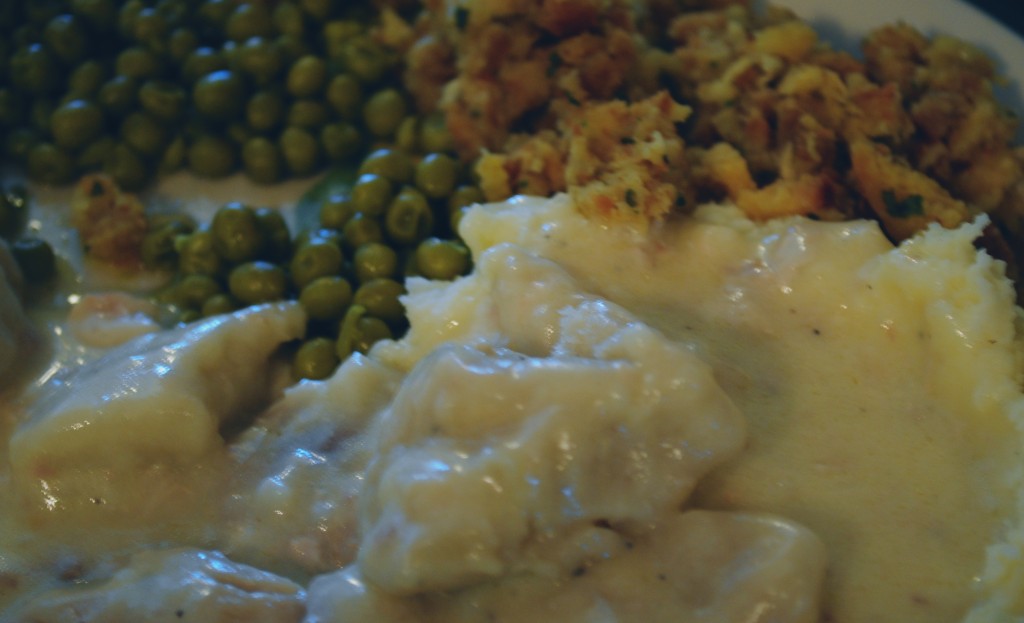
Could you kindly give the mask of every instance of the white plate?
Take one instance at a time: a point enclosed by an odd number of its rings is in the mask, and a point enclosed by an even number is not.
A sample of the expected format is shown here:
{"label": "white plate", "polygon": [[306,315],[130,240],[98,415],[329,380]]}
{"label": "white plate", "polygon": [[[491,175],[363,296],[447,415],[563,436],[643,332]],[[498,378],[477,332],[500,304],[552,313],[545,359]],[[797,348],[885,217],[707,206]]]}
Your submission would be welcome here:
{"label": "white plate", "polygon": [[[860,39],[873,29],[883,25],[901,21],[913,26],[926,35],[949,34],[975,45],[994,59],[999,73],[1007,79],[1007,84],[998,86],[996,90],[999,100],[1011,108],[1020,116],[1024,117],[1024,41],[1010,29],[969,4],[958,0],[775,0],[775,4],[788,7],[810,23],[824,40],[829,41],[834,47],[859,55]],[[1020,127],[1017,136],[1019,142],[1024,142],[1024,127]]]}

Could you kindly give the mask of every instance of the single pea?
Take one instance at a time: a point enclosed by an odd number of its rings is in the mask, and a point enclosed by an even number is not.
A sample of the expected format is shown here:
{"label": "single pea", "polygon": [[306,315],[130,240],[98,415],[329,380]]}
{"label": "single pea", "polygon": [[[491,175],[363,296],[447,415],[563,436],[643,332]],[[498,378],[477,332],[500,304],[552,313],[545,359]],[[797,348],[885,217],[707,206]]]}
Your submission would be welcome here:
{"label": "single pea", "polygon": [[294,98],[309,98],[321,94],[327,82],[327,65],[324,59],[313,55],[307,55],[298,59],[289,69],[286,78],[286,89]]}
{"label": "single pea", "polygon": [[324,227],[336,230],[341,230],[348,221],[353,217],[356,212],[355,208],[349,196],[342,194],[331,194],[321,205],[319,213],[319,222]]}
{"label": "single pea", "polygon": [[160,58],[147,48],[142,46],[132,46],[121,51],[116,58],[115,67],[116,74],[126,76],[140,81],[156,77],[162,72],[163,66]]}
{"label": "single pea", "polygon": [[339,359],[343,361],[349,358],[356,350],[356,346],[359,330],[359,320],[366,315],[366,310],[362,306],[356,305],[350,305],[341,321],[339,322],[338,333],[338,337],[335,343],[335,352]]}
{"label": "single pea", "polygon": [[344,259],[341,249],[335,244],[329,241],[317,238],[311,240],[296,248],[289,265],[292,281],[296,288],[301,291],[304,287],[315,279],[320,277],[340,275],[344,267]]}
{"label": "single pea", "polygon": [[198,9],[196,16],[198,21],[212,34],[221,34],[229,17],[237,6],[237,2],[233,0],[205,0]]}
{"label": "single pea", "polygon": [[258,184],[272,184],[281,180],[283,176],[285,167],[283,157],[277,144],[266,137],[256,136],[247,140],[242,147],[241,153],[243,169],[247,177]]}
{"label": "single pea", "polygon": [[318,321],[328,321],[341,319],[352,300],[352,288],[348,281],[339,276],[325,276],[314,279],[301,289],[299,300],[310,319]]}
{"label": "single pea", "polygon": [[208,230],[199,230],[175,240],[178,257],[178,268],[179,272],[186,275],[191,274],[201,274],[213,276],[219,275],[224,270],[223,261],[217,252],[212,231]]}
{"label": "single pea", "polygon": [[195,309],[186,309],[180,313],[178,317],[178,323],[182,325],[190,324],[201,319],[202,315],[200,311]]}
{"label": "single pea", "polygon": [[275,129],[281,125],[285,117],[286,108],[284,99],[281,94],[275,91],[258,91],[250,98],[246,106],[246,119],[249,126],[259,132],[267,132]]}
{"label": "single pea", "polygon": [[57,59],[66,64],[71,65],[88,57],[90,45],[88,34],[81,20],[73,14],[62,14],[54,17],[47,23],[43,33],[43,40],[47,47]]}
{"label": "single pea", "polygon": [[12,88],[0,87],[0,127],[12,128],[23,124],[27,113],[27,109],[23,96]]}
{"label": "single pea", "polygon": [[467,206],[465,207],[458,208],[449,212],[449,224],[451,232],[458,234],[461,222],[468,212],[470,208]]}
{"label": "single pea", "polygon": [[211,297],[222,293],[223,289],[218,281],[209,275],[197,274],[190,274],[183,277],[175,287],[176,304],[180,307],[190,309],[201,309],[205,302]]}
{"label": "single pea", "polygon": [[299,38],[302,38],[305,34],[305,30],[304,19],[302,11],[294,2],[288,1],[281,1],[276,3],[273,10],[273,22],[279,34],[288,35]]}
{"label": "single pea", "polygon": [[411,187],[405,187],[391,202],[387,209],[385,217],[385,231],[391,241],[400,245],[411,245],[427,237],[433,229],[434,223],[433,213],[428,202],[421,192]]}
{"label": "single pea", "polygon": [[250,207],[239,202],[229,202],[218,209],[212,218],[210,230],[213,235],[213,246],[219,256],[229,262],[236,263],[246,262],[258,258],[265,248],[265,242],[262,231],[254,210]]}
{"label": "single pea", "polygon": [[173,62],[179,67],[183,65],[188,57],[200,46],[200,38],[194,29],[187,27],[178,27],[173,30],[168,39],[168,53]]}
{"label": "single pea", "polygon": [[393,279],[387,278],[376,278],[365,282],[356,289],[353,299],[354,304],[363,306],[368,314],[381,319],[391,324],[401,323],[405,317],[405,309],[399,298],[406,293],[404,286]]}
{"label": "single pea", "polygon": [[309,242],[315,240],[323,240],[331,243],[341,248],[343,244],[343,238],[341,232],[337,230],[325,227],[316,227],[318,228],[306,229],[299,232],[295,237],[293,241],[293,248],[297,249]]}
{"label": "single pea", "polygon": [[103,130],[103,114],[99,107],[92,102],[80,99],[75,99],[57,108],[50,117],[50,128],[54,141],[59,147],[69,150],[76,150],[83,147],[97,138]]}
{"label": "single pea", "polygon": [[177,237],[189,234],[193,228],[183,221],[175,219],[159,224],[150,223],[150,226],[141,243],[140,253],[143,263],[148,267],[156,269],[171,269],[176,267],[178,262],[178,253],[176,243]]}
{"label": "single pea", "polygon": [[116,140],[111,136],[107,135],[103,135],[82,149],[79,153],[76,159],[76,168],[83,172],[96,171],[101,169],[106,159],[113,149],[116,144]]}
{"label": "single pea", "polygon": [[228,69],[227,59],[219,49],[206,46],[200,46],[191,52],[182,64],[180,74],[185,83],[193,84],[201,78],[212,73]]}
{"label": "single pea", "polygon": [[187,97],[185,91],[177,84],[162,80],[148,80],[140,87],[138,95],[139,102],[143,109],[157,119],[164,122],[171,122],[177,120],[184,114]]}
{"label": "single pea", "polygon": [[376,92],[366,101],[363,107],[363,121],[370,133],[378,137],[385,137],[392,136],[408,112],[408,105],[404,97],[397,89],[387,88]]}
{"label": "single pea", "polygon": [[100,33],[110,32],[115,28],[117,19],[117,8],[114,0],[71,0],[70,7],[73,14],[80,17],[94,30]]}
{"label": "single pea", "polygon": [[335,122],[324,125],[320,131],[320,142],[327,158],[334,163],[351,163],[360,152],[363,146],[363,136],[355,126],[346,122]]}
{"label": "single pea", "polygon": [[314,380],[320,380],[328,378],[334,371],[340,363],[335,351],[336,347],[334,340],[322,337],[317,337],[305,341],[295,353],[292,363],[292,376],[297,380],[307,379]]}
{"label": "single pea", "polygon": [[34,285],[41,285],[49,282],[56,276],[56,259],[53,249],[46,241],[36,237],[27,236],[15,240],[10,247],[12,253],[26,281]]}
{"label": "single pea", "polygon": [[243,122],[237,121],[233,121],[228,124],[224,131],[225,136],[233,143],[237,146],[240,147],[251,138],[258,136],[255,132]]}
{"label": "single pea", "polygon": [[344,120],[352,122],[357,120],[361,112],[363,101],[363,87],[355,78],[348,74],[342,73],[332,77],[327,86],[326,95],[326,100],[338,115]]}
{"label": "single pea", "polygon": [[28,154],[35,145],[42,141],[42,137],[40,133],[33,128],[27,126],[13,127],[8,133],[4,141],[4,153],[10,162],[22,164],[26,164],[28,159]]}
{"label": "single pea", "polygon": [[107,153],[103,163],[103,171],[112,177],[122,189],[135,192],[142,189],[150,179],[151,173],[143,156],[128,145],[122,142],[117,142]]}
{"label": "single pea", "polygon": [[264,247],[261,258],[276,262],[282,262],[290,257],[292,249],[291,235],[287,223],[279,210],[267,207],[260,207],[253,210],[264,241]]}
{"label": "single pea", "polygon": [[198,79],[193,87],[192,98],[196,111],[205,118],[217,121],[229,120],[240,114],[245,104],[245,87],[242,78],[235,72],[228,70],[219,70],[206,75]]}
{"label": "single pea", "polygon": [[77,65],[70,75],[68,81],[68,92],[79,98],[86,99],[94,98],[108,77],[108,73],[104,64],[94,59],[89,59]]}
{"label": "single pea", "polygon": [[414,165],[411,157],[405,152],[401,150],[388,148],[380,148],[367,155],[361,163],[358,171],[359,175],[370,173],[385,177],[398,184],[407,184],[412,183],[414,176]]}
{"label": "single pea", "polygon": [[132,33],[135,41],[162,52],[166,49],[166,42],[169,31],[169,24],[165,15],[154,7],[143,7],[134,18]]}
{"label": "single pea", "polygon": [[468,272],[471,264],[469,250],[460,242],[453,240],[444,240],[436,238],[429,238],[420,243],[416,250],[416,264],[420,274],[429,279],[442,280],[451,280]]}
{"label": "single pea", "polygon": [[225,24],[224,33],[228,39],[237,42],[241,42],[253,37],[269,37],[275,33],[272,13],[266,4],[259,3],[250,3],[246,2],[238,5],[228,17]]}
{"label": "single pea", "polygon": [[197,176],[214,179],[225,177],[234,171],[237,163],[236,149],[232,142],[222,137],[211,135],[201,135],[189,147],[187,157],[188,166],[190,171]]}
{"label": "single pea", "polygon": [[341,53],[341,63],[351,75],[364,84],[371,84],[376,83],[386,76],[399,60],[369,35],[359,35],[350,39],[344,43]]}
{"label": "single pea", "polygon": [[121,75],[116,75],[101,86],[97,96],[97,102],[107,115],[115,118],[123,116],[130,112],[135,108],[139,88],[137,80]]}
{"label": "single pea", "polygon": [[351,201],[356,211],[371,217],[378,217],[384,214],[393,197],[393,184],[386,178],[372,173],[368,173],[359,176],[351,190]]}
{"label": "single pea", "polygon": [[27,159],[27,167],[29,178],[42,184],[60,186],[72,181],[75,171],[75,162],[68,153],[52,143],[46,142],[39,142],[30,149]]}
{"label": "single pea", "polygon": [[293,102],[289,108],[286,118],[286,125],[303,128],[312,131],[317,131],[326,124],[330,117],[330,113],[327,107],[323,102],[316,99],[298,99]]}
{"label": "single pea", "polygon": [[283,299],[287,291],[287,280],[284,270],[279,266],[265,261],[254,261],[239,265],[230,272],[228,281],[230,294],[244,305],[251,305]]}
{"label": "single pea", "polygon": [[365,30],[365,25],[356,20],[346,19],[344,20],[331,20],[324,25],[322,31],[324,46],[328,59],[333,62],[338,62],[342,59],[345,44],[354,37],[362,34]]}
{"label": "single pea", "polygon": [[123,37],[130,40],[132,38],[134,29],[134,22],[137,16],[145,6],[142,0],[126,0],[119,9],[117,18],[118,22],[118,30]]}
{"label": "single pea", "polygon": [[313,173],[320,167],[320,147],[315,137],[308,131],[302,128],[290,126],[283,131],[279,139],[279,145],[288,169],[296,176],[305,176]]}
{"label": "single pea", "polygon": [[230,313],[238,308],[238,302],[228,294],[224,293],[219,293],[211,296],[203,302],[200,310],[203,317],[208,317]]}
{"label": "single pea", "polygon": [[443,113],[436,113],[428,116],[420,122],[418,142],[419,148],[425,152],[433,152],[442,153],[454,151],[454,140],[449,130]]}
{"label": "single pea", "polygon": [[258,85],[263,86],[270,85],[280,74],[285,66],[285,60],[282,51],[272,40],[262,37],[251,37],[242,44],[238,51],[238,60],[240,69]]}
{"label": "single pea", "polygon": [[428,198],[437,199],[449,196],[454,191],[458,178],[458,164],[448,155],[437,153],[432,153],[425,156],[417,165],[415,171],[415,184]]}
{"label": "single pea", "polygon": [[365,354],[379,341],[393,338],[393,333],[389,327],[385,322],[378,318],[370,316],[362,316],[356,322],[355,338],[353,342],[354,351]]}
{"label": "single pea", "polygon": [[172,137],[165,147],[161,155],[157,164],[157,170],[159,174],[164,175],[170,174],[181,170],[184,166],[187,159],[187,144],[183,134],[179,133]]}
{"label": "single pea", "polygon": [[274,45],[280,50],[285,63],[289,66],[301,58],[311,53],[311,49],[304,39],[286,34],[281,34],[274,41]]}
{"label": "single pea", "polygon": [[50,93],[59,88],[61,73],[57,63],[53,56],[42,44],[32,43],[18,48],[10,58],[8,62],[8,76],[11,84],[22,91],[34,95],[38,95]]}
{"label": "single pea", "polygon": [[37,98],[31,104],[29,108],[29,120],[32,126],[44,135],[51,134],[51,122],[53,114],[57,108],[57,102],[50,98]]}
{"label": "single pea", "polygon": [[300,5],[303,11],[313,20],[319,22],[325,20],[330,14],[333,4],[332,0],[300,0]]}
{"label": "single pea", "polygon": [[356,250],[353,260],[353,270],[359,283],[365,283],[378,278],[393,278],[397,275],[398,267],[398,256],[394,249],[380,243],[368,243],[361,246]]}
{"label": "single pea", "polygon": [[456,188],[449,197],[448,204],[448,208],[450,212],[454,212],[466,207],[486,201],[483,194],[478,186],[467,185],[463,185]]}
{"label": "single pea", "polygon": [[169,139],[166,125],[152,115],[146,112],[139,111],[128,115],[120,125],[120,138],[128,145],[141,154],[152,157],[161,152]]}
{"label": "single pea", "polygon": [[415,115],[409,115],[404,118],[395,131],[394,142],[397,147],[408,153],[416,153],[420,151],[419,146],[419,118]]}
{"label": "single pea", "polygon": [[342,238],[347,249],[354,250],[366,243],[383,241],[383,232],[380,224],[377,219],[371,217],[359,212],[357,212],[345,225],[342,231]]}

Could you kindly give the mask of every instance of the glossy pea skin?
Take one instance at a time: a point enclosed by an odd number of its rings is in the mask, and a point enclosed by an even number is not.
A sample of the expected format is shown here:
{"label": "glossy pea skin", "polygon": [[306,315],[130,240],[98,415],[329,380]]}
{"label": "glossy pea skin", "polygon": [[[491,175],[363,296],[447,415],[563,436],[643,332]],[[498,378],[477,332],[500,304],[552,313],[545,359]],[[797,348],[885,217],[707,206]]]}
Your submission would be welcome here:
{"label": "glossy pea skin", "polygon": [[417,247],[415,253],[417,269],[421,275],[430,279],[443,280],[451,280],[468,272],[471,264],[469,250],[460,242],[453,240],[444,240],[437,238],[427,238]]}
{"label": "glossy pea skin", "polygon": [[399,245],[411,245],[427,237],[433,228],[434,222],[433,214],[429,204],[423,194],[413,188],[405,188],[395,197],[388,207],[385,217],[385,230],[390,240]]}
{"label": "glossy pea skin", "polygon": [[375,92],[363,105],[363,121],[370,133],[378,137],[387,137],[393,135],[408,112],[408,106],[404,97],[397,89],[389,88]]}
{"label": "glossy pea skin", "polygon": [[333,194],[323,202],[319,211],[319,222],[324,227],[340,231],[355,214],[356,210],[354,205],[351,200],[350,196],[342,194]]}
{"label": "glossy pea skin", "polygon": [[292,247],[291,236],[287,223],[279,210],[267,207],[259,207],[253,211],[264,242],[261,258],[276,262],[283,262],[291,255]]}
{"label": "glossy pea skin", "polygon": [[222,293],[223,289],[218,281],[209,275],[193,274],[184,276],[175,286],[174,299],[178,306],[183,308],[200,310],[205,302],[211,297]]}
{"label": "glossy pea skin", "polygon": [[297,380],[307,379],[314,380],[321,380],[329,377],[337,367],[340,362],[337,356],[335,342],[329,338],[317,337],[304,342],[295,353],[292,362],[291,370],[293,378]]}
{"label": "glossy pea skin", "polygon": [[353,293],[352,288],[348,281],[339,276],[325,276],[314,279],[302,288],[299,297],[299,301],[306,311],[311,320],[320,321],[329,321],[340,320],[351,302]]}
{"label": "glossy pea skin", "polygon": [[224,268],[224,264],[222,259],[215,249],[214,236],[210,230],[199,230],[176,240],[176,248],[178,255],[178,271],[183,274],[202,274],[214,276],[221,274]]}
{"label": "glossy pea skin", "polygon": [[298,59],[289,69],[286,78],[286,88],[289,94],[296,98],[309,98],[319,95],[324,89],[328,76],[327,65],[324,59],[313,55],[306,55]]}
{"label": "glossy pea skin", "polygon": [[258,184],[272,184],[283,179],[285,166],[283,156],[277,143],[263,136],[255,136],[245,141],[241,150],[242,167],[247,177]]}
{"label": "glossy pea skin", "polygon": [[200,311],[203,317],[207,317],[234,312],[238,307],[237,301],[228,294],[224,293],[219,293],[211,296],[203,302]]}
{"label": "glossy pea skin", "polygon": [[279,266],[265,261],[255,261],[241,264],[230,272],[228,281],[230,294],[244,305],[252,305],[279,300],[285,297],[287,290],[287,278],[284,270]]}
{"label": "glossy pea skin", "polygon": [[104,126],[104,120],[102,110],[91,101],[80,99],[74,99],[58,107],[52,114],[50,118],[50,130],[56,145],[64,149],[76,150],[85,146],[100,136]]}
{"label": "glossy pea skin", "polygon": [[315,172],[320,163],[320,147],[315,137],[306,129],[290,126],[283,131],[279,139],[279,146],[283,155],[286,166],[296,176],[307,176]]}
{"label": "glossy pea skin", "polygon": [[239,115],[246,101],[245,86],[243,81],[237,73],[229,70],[219,70],[208,74],[198,79],[193,87],[192,94],[193,105],[198,113],[207,119],[219,121],[229,120]]}
{"label": "glossy pea skin", "polygon": [[383,231],[379,222],[375,219],[362,213],[357,212],[345,225],[342,231],[342,238],[347,248],[353,250],[366,243],[383,241]]}
{"label": "glossy pea skin", "polygon": [[140,253],[143,263],[148,267],[158,269],[167,269],[174,268],[178,265],[177,237],[190,234],[193,228],[187,223],[181,220],[173,219],[161,223],[150,221],[150,226],[141,243]]}
{"label": "glossy pea skin", "polygon": [[340,360],[345,360],[355,352],[367,353],[373,344],[383,339],[390,339],[394,336],[387,324],[383,320],[367,315],[367,311],[362,305],[352,304],[339,324],[338,337],[335,343],[336,354]]}
{"label": "glossy pea skin", "polygon": [[376,278],[368,281],[359,286],[353,297],[353,304],[362,306],[370,316],[379,318],[392,325],[402,322],[406,310],[398,298],[406,293],[404,286],[393,279],[385,278]]}
{"label": "glossy pea skin", "polygon": [[370,173],[384,177],[398,184],[411,184],[414,178],[415,168],[411,157],[405,152],[397,149],[385,148],[380,148],[367,155],[360,164],[357,174],[362,175]]}
{"label": "glossy pea skin", "polygon": [[340,275],[344,267],[344,257],[340,248],[332,242],[318,238],[313,238],[297,248],[289,264],[292,281],[296,288],[301,291],[307,284],[320,277]]}
{"label": "glossy pea skin", "polygon": [[394,190],[391,181],[384,177],[371,173],[367,173],[360,176],[352,187],[351,192],[351,198],[352,204],[356,211],[371,217],[378,217],[383,215],[392,199]]}
{"label": "glossy pea skin", "polygon": [[398,272],[398,255],[394,249],[383,244],[370,242],[357,248],[353,258],[353,270],[358,282],[363,283],[379,278],[394,278]]}
{"label": "glossy pea skin", "polygon": [[[212,220],[210,230],[212,234],[213,248],[220,257],[229,262],[236,263],[245,262],[256,259],[264,249],[265,241],[257,218],[252,208],[238,202],[231,202],[223,206],[216,211]],[[246,301],[241,296],[239,300]]]}
{"label": "glossy pea skin", "polygon": [[192,142],[188,149],[187,160],[189,169],[195,176],[216,179],[225,177],[234,171],[237,163],[236,148],[231,141],[222,137],[213,135],[201,135]]}
{"label": "glossy pea skin", "polygon": [[364,98],[362,85],[350,75],[342,73],[332,77],[327,85],[325,96],[326,100],[340,118],[350,122],[355,121],[359,118]]}
{"label": "glossy pea skin", "polygon": [[94,97],[108,77],[107,68],[97,60],[91,59],[83,62],[76,66],[69,77],[67,87],[68,93],[83,99]]}
{"label": "glossy pea skin", "polygon": [[139,85],[137,81],[127,76],[117,75],[112,78],[102,85],[97,95],[97,102],[107,116],[120,117],[134,110],[137,100]]}
{"label": "glossy pea skin", "polygon": [[416,187],[431,199],[439,199],[450,196],[456,187],[459,175],[458,164],[448,154],[432,153],[427,155],[416,165],[414,178]]}

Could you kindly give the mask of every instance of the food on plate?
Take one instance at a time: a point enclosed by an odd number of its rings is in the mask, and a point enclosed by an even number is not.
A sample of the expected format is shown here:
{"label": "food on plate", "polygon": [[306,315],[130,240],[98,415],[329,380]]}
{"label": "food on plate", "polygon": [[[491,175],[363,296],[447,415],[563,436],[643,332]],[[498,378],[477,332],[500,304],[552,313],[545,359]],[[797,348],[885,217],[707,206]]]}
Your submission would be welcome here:
{"label": "food on plate", "polygon": [[[867,36],[862,60],[830,48],[790,11],[738,2],[416,2],[259,4],[131,1],[115,14],[75,1],[68,16],[27,9],[0,95],[8,145],[37,179],[56,181],[86,170],[72,202],[35,206],[4,192],[0,254],[0,434],[6,447],[0,478],[0,619],[16,621],[180,620],[296,622],[611,621],[998,623],[1024,617],[1024,467],[1024,339],[1015,281],[1024,178],[1011,115],[993,99],[993,63],[968,44],[896,24]],[[206,174],[227,173],[241,160],[252,181],[269,182],[317,170],[325,153],[352,166],[329,173],[292,210],[230,201],[203,208],[131,192],[156,172],[182,162]],[[119,127],[116,140],[95,123],[97,107],[68,97],[26,137],[12,96],[56,94],[47,63],[74,69],[67,87],[92,92]],[[84,31],[133,40],[113,61],[120,78],[107,78],[111,49],[83,62]],[[3,371],[32,356],[41,361],[15,378]]]}

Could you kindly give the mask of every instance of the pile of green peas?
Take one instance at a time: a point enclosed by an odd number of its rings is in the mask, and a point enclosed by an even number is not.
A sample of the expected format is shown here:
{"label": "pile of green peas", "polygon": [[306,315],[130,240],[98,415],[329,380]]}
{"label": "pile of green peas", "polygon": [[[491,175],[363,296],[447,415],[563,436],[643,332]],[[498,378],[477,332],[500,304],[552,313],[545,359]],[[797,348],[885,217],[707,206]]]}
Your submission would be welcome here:
{"label": "pile of green peas", "polygon": [[406,293],[402,280],[411,274],[447,281],[470,272],[470,252],[453,234],[466,207],[483,200],[479,188],[466,183],[465,172],[455,159],[440,152],[417,157],[399,148],[381,148],[365,156],[349,192],[332,194],[320,203],[317,226],[293,236],[280,212],[271,208],[256,208],[236,202],[220,206],[208,224],[197,227],[187,219],[172,216],[153,221],[143,244],[143,260],[154,267],[173,268],[177,278],[158,298],[176,308],[182,322],[232,311],[244,306],[296,298],[308,314],[307,339],[297,348],[291,364],[294,378],[324,379],[353,352],[365,353],[377,340],[400,337],[408,327],[401,296]]}
{"label": "pile of green peas", "polygon": [[0,137],[6,162],[22,165],[32,181],[60,186],[87,172],[106,171],[124,190],[139,190],[158,176],[184,168],[201,177],[219,178],[241,170],[254,182],[265,184],[310,175],[331,164],[353,162],[373,144],[400,142],[431,152],[449,149],[442,120],[417,118],[398,79],[401,56],[368,34],[377,16],[369,1],[279,0],[271,3],[236,0],[38,0],[0,3]]}

